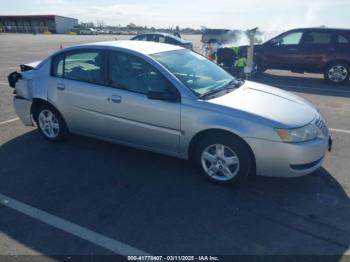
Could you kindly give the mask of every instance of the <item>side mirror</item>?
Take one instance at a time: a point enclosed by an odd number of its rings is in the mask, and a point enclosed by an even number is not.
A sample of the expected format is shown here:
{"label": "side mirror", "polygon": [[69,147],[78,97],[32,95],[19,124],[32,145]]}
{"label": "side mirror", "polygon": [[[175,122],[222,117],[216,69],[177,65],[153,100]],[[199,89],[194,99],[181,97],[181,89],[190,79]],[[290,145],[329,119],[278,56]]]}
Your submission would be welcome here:
{"label": "side mirror", "polygon": [[271,40],[271,45],[274,46],[279,46],[281,43],[282,42],[281,39],[275,38]]}
{"label": "side mirror", "polygon": [[178,96],[175,94],[169,91],[163,91],[153,90],[149,90],[147,95],[148,99],[155,100],[159,100],[171,102],[178,102],[179,100]]}

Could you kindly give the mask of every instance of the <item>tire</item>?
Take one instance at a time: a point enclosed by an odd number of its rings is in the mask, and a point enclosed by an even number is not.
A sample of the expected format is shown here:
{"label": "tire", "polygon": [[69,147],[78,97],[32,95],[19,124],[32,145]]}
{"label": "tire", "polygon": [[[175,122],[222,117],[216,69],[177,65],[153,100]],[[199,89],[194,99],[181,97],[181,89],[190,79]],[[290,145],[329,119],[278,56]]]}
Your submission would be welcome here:
{"label": "tire", "polygon": [[256,63],[257,69],[255,75],[257,77],[261,77],[267,69],[263,66],[262,62],[258,60]]}
{"label": "tire", "polygon": [[204,137],[197,145],[195,151],[194,160],[198,169],[199,169],[202,175],[211,182],[222,185],[233,184],[246,178],[247,178],[253,169],[254,163],[249,147],[239,138],[234,135],[218,133],[219,134]]}
{"label": "tire", "polygon": [[59,112],[52,106],[48,104],[42,104],[37,108],[35,116],[35,120],[39,131],[45,139],[51,142],[60,142],[64,140],[68,137],[69,133],[67,126],[64,120]]}
{"label": "tire", "polygon": [[328,65],[325,70],[324,74],[324,78],[329,82],[334,85],[343,85],[348,82],[350,74],[350,69],[349,65],[343,62],[333,62]]}

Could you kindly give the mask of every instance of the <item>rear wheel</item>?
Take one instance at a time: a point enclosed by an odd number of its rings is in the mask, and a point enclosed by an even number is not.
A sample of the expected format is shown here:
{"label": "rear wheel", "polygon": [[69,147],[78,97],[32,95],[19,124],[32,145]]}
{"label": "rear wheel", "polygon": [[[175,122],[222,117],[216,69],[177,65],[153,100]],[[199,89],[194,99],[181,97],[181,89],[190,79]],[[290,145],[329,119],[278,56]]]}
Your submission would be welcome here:
{"label": "rear wheel", "polygon": [[253,163],[248,146],[240,139],[234,135],[222,134],[215,136],[208,136],[203,138],[196,147],[195,156],[196,164],[204,177],[210,181],[219,184],[231,184],[239,181],[248,176],[252,169]]}
{"label": "rear wheel", "polygon": [[257,60],[256,63],[256,71],[255,76],[257,76],[258,77],[263,75],[263,74],[266,70],[266,69],[263,64],[260,60]]}
{"label": "rear wheel", "polygon": [[68,136],[69,132],[64,120],[58,111],[53,107],[47,104],[44,104],[39,106],[39,107],[36,111],[35,119],[37,123],[38,128],[41,134],[48,140],[52,142],[56,142],[64,140]]}
{"label": "rear wheel", "polygon": [[349,70],[349,65],[345,64],[347,63],[339,62],[334,62],[327,66],[324,73],[324,78],[331,83],[335,85],[342,85],[346,83],[349,79],[349,74],[350,74]]}

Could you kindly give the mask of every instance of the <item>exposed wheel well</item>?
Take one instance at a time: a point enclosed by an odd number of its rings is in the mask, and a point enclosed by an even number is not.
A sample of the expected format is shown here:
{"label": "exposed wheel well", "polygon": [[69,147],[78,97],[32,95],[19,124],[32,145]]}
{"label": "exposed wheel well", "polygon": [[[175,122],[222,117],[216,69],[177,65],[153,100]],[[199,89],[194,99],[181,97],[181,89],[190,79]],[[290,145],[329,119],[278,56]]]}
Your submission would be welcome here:
{"label": "exposed wheel well", "polygon": [[254,162],[253,165],[253,170],[252,170],[255,174],[256,164],[255,157],[253,152],[251,148],[247,142],[239,136],[231,132],[225,130],[219,129],[208,129],[200,132],[195,135],[192,139],[189,146],[188,154],[188,158],[190,159],[194,156],[194,152],[198,143],[203,139],[208,136],[213,136],[228,135],[233,136],[240,140],[246,145],[249,150],[250,154],[251,157]]}
{"label": "exposed wheel well", "polygon": [[42,105],[48,105],[52,107],[59,113],[62,118],[63,120],[63,118],[62,114],[58,111],[56,107],[54,106],[49,102],[43,99],[39,98],[34,98],[33,101],[31,108],[31,114],[35,122],[37,122],[37,121],[36,117],[38,108]]}
{"label": "exposed wheel well", "polygon": [[335,59],[337,60],[332,60],[330,61],[325,65],[323,70],[326,70],[328,67],[329,66],[332,64],[337,63],[343,63],[347,65],[349,69],[350,67],[350,62],[345,60],[339,59]]}

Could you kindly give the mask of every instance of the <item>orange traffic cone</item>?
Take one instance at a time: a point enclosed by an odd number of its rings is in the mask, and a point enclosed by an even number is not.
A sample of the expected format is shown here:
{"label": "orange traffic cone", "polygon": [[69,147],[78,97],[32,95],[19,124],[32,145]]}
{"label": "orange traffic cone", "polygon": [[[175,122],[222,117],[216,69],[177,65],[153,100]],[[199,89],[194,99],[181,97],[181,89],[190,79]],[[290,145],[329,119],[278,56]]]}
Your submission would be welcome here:
{"label": "orange traffic cone", "polygon": [[63,48],[62,42],[59,47],[60,49],[64,49]]}

